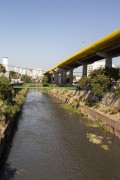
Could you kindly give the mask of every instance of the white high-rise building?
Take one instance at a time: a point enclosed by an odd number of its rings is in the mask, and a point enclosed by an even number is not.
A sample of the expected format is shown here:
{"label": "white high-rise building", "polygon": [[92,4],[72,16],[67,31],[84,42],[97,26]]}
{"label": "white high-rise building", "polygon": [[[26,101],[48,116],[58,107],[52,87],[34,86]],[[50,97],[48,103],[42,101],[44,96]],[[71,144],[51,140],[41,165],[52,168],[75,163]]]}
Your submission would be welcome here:
{"label": "white high-rise building", "polygon": [[14,72],[18,72],[18,67],[14,67],[14,71],[13,69]]}
{"label": "white high-rise building", "polygon": [[23,69],[22,74],[23,75],[27,74],[26,73],[26,69]]}
{"label": "white high-rise building", "polygon": [[3,57],[3,66],[5,67],[6,71],[5,75],[8,79],[9,77],[9,72],[8,61],[8,57]]}
{"label": "white high-rise building", "polygon": [[33,78],[39,78],[43,76],[43,70],[41,69],[34,69],[33,68],[32,73]]}
{"label": "white high-rise building", "polygon": [[8,64],[8,57],[3,57],[3,65],[6,69],[7,73],[9,71]]}

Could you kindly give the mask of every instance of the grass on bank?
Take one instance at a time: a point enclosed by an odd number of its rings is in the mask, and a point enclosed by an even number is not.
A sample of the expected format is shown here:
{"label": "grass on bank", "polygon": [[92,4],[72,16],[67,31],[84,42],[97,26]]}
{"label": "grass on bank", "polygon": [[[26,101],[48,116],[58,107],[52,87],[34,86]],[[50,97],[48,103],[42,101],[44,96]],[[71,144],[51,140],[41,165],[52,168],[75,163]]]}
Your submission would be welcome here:
{"label": "grass on bank", "polygon": [[83,116],[83,115],[80,110],[77,109],[72,107],[72,106],[68,104],[63,103],[59,105],[61,106],[59,107],[61,107],[70,112],[81,115]]}

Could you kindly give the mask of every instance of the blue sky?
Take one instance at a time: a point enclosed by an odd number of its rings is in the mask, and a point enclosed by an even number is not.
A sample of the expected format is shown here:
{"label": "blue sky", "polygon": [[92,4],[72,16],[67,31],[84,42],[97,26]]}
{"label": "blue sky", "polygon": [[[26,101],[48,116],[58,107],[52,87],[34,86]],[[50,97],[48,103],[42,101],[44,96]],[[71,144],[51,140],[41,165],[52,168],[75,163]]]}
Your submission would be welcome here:
{"label": "blue sky", "polygon": [[[107,0],[47,0],[0,0],[0,62],[2,62],[2,57],[7,56],[9,59],[9,64],[22,67],[35,68],[41,68],[46,70],[52,67],[61,61],[74,53],[79,50],[83,47],[83,40],[86,46],[98,39],[120,27],[120,0],[115,0],[113,1]],[[118,59],[113,62],[120,65],[120,58],[116,58]]]}

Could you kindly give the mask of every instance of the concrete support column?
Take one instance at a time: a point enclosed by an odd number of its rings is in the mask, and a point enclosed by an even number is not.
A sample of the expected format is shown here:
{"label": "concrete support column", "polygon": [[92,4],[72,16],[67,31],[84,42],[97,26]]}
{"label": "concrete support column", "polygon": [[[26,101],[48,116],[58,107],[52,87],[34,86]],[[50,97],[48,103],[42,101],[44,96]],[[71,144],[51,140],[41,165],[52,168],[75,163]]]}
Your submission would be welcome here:
{"label": "concrete support column", "polygon": [[59,72],[57,73],[58,81],[59,86],[61,83],[61,73]]}
{"label": "concrete support column", "polygon": [[51,84],[53,84],[53,74],[51,74]]}
{"label": "concrete support column", "polygon": [[70,75],[69,76],[70,80],[69,85],[72,86],[73,84],[73,68],[71,68],[70,71]]}
{"label": "concrete support column", "polygon": [[111,68],[112,66],[112,58],[110,57],[108,58],[106,58],[105,68],[106,67],[107,68]]}
{"label": "concrete support column", "polygon": [[61,85],[63,85],[63,71],[61,71]]}
{"label": "concrete support column", "polygon": [[66,84],[66,72],[67,74],[66,70],[63,70],[63,84]]}
{"label": "concrete support column", "polygon": [[83,68],[82,77],[85,76],[87,76],[87,65],[85,64],[84,63]]}
{"label": "concrete support column", "polygon": [[54,84],[58,84],[58,74],[55,70],[54,75]]}

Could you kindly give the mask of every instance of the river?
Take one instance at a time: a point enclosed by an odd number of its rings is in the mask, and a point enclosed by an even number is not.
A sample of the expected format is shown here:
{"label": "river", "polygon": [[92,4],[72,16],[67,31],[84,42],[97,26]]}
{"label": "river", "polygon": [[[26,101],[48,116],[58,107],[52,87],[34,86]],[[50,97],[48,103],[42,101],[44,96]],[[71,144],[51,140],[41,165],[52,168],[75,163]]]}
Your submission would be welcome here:
{"label": "river", "polygon": [[0,180],[68,180],[114,180],[120,179],[120,140],[113,135],[109,133],[104,132],[101,128],[97,128],[89,125],[90,119],[89,121],[79,115],[68,112],[61,107],[59,102],[55,99],[47,95],[36,90],[30,90],[27,95],[26,100],[23,106],[22,112],[19,118],[14,137],[10,142],[5,153],[8,152],[8,156],[5,161],[0,174]]}

